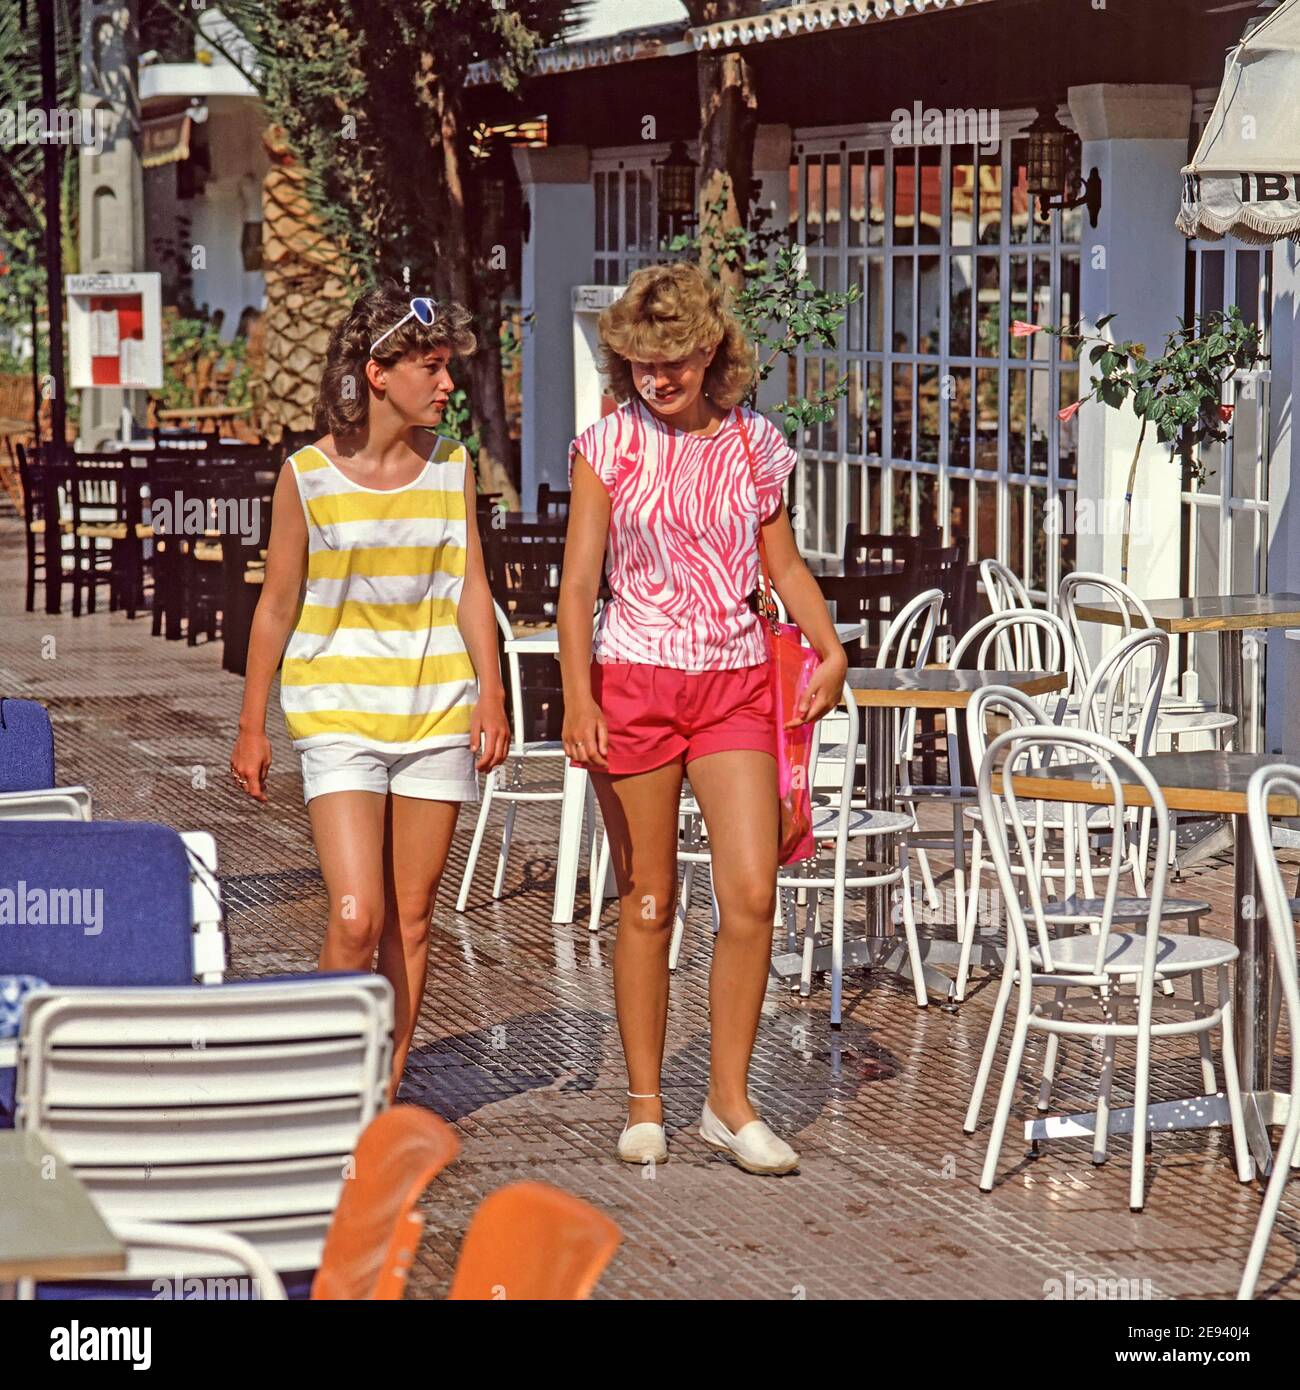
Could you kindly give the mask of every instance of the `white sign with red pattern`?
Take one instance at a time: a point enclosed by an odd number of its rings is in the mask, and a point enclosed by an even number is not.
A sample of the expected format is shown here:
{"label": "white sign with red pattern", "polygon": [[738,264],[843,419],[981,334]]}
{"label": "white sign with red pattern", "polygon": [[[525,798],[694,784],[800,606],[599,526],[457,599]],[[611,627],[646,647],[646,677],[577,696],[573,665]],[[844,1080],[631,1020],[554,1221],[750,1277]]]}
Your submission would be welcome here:
{"label": "white sign with red pattern", "polygon": [[83,274],[66,276],[68,311],[70,384],[73,389],[100,387],[158,389],[163,385],[160,273]]}

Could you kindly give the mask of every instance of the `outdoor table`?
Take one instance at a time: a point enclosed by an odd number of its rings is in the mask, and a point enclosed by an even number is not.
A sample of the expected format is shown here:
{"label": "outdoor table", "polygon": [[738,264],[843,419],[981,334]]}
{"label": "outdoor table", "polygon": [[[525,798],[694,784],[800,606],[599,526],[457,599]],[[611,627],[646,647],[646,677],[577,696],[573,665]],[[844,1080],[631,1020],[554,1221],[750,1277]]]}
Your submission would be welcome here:
{"label": "outdoor table", "polygon": [[37,1131],[0,1131],[0,1284],[22,1278],[49,1279],[117,1272],[126,1268],[126,1250],[109,1229],[71,1166],[44,1142]]}
{"label": "outdoor table", "polygon": [[[1293,626],[1300,621],[1300,593],[1271,593],[1154,600],[1145,604],[1156,627],[1171,634],[1217,631],[1218,635],[1221,696],[1224,709],[1238,717],[1236,747],[1243,752],[1256,752],[1259,741],[1257,728],[1247,726],[1248,706],[1246,699],[1242,635],[1245,630]],[[1080,620],[1123,626],[1124,616],[1116,603],[1078,603],[1075,611]]]}
{"label": "outdoor table", "polygon": [[[1300,754],[1263,754],[1207,750],[1183,753],[1158,753],[1141,760],[1161,789],[1170,810],[1229,814],[1235,819],[1234,880],[1234,939],[1240,953],[1234,976],[1234,1037],[1239,1064],[1249,1147],[1266,1175],[1273,1164],[1267,1126],[1286,1123],[1290,1093],[1273,1089],[1270,1008],[1272,964],[1267,916],[1254,908],[1259,902],[1255,864],[1247,820],[1246,789],[1255,770],[1278,762],[1297,763]],[[1012,787],[1017,794],[1036,799],[1093,804],[1114,804],[1111,787],[1093,785],[1094,764],[1090,762],[1046,768],[1031,776],[1013,776]],[[1229,1123],[1226,1098],[1217,1096],[1151,1105],[1148,1112],[1148,1128],[1165,1130],[1216,1127]],[[1026,1138],[1092,1134],[1093,1115],[1038,1119],[1026,1123]],[[1287,796],[1272,796],[1268,809],[1271,816],[1300,815],[1300,805]],[[1144,808],[1152,803],[1141,786],[1123,782],[1125,804]],[[1131,1132],[1132,1108],[1111,1112],[1111,1132]]]}
{"label": "outdoor table", "polygon": [[[554,923],[568,924],[573,922],[580,853],[580,837],[576,827],[584,814],[588,773],[566,758],[557,864],[557,884],[552,919]],[[558,627],[549,626],[532,630],[508,640],[503,644],[506,651],[522,655],[551,655],[558,658],[559,650]],[[835,628],[841,644],[861,638],[865,630],[865,624],[837,624]],[[598,891],[593,884],[592,893]]]}
{"label": "outdoor table", "polygon": [[[866,752],[866,802],[869,810],[896,811],[896,786],[894,712],[903,708],[964,710],[977,690],[991,686],[1009,686],[1030,697],[1064,689],[1067,683],[1064,673],[1040,671],[975,671],[938,667],[921,669],[851,668],[846,677],[859,707],[865,710],[863,740]],[[865,889],[867,937],[844,943],[844,967],[867,966],[912,979],[904,938],[890,931],[890,888]],[[951,999],[956,984],[933,966],[959,963],[961,942],[930,939],[923,967],[927,991]],[[873,846],[873,856],[881,862],[892,865],[896,852],[894,836],[881,836]],[[773,966],[781,977],[798,973],[802,963],[798,952],[778,957]],[[830,969],[830,946],[814,951],[814,971]],[[979,960],[990,963],[981,947]]]}

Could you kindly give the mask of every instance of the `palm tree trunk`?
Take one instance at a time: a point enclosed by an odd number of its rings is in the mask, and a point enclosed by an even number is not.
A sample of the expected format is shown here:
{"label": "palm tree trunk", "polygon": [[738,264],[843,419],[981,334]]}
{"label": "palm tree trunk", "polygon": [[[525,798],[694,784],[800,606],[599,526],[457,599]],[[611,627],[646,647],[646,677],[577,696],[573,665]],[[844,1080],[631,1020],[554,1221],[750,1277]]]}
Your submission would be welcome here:
{"label": "palm tree trunk", "polygon": [[[701,53],[697,58],[697,85],[700,109],[700,183],[701,264],[708,269],[714,260],[725,231],[747,225],[753,178],[753,149],[758,120],[757,92],[752,67],[741,52],[719,54]],[[761,0],[686,0],[686,7],[694,25],[755,15],[761,10]],[[740,288],[744,278],[740,268],[720,264],[716,278],[734,290]],[[722,198],[727,203],[720,219],[706,219],[706,209]]]}

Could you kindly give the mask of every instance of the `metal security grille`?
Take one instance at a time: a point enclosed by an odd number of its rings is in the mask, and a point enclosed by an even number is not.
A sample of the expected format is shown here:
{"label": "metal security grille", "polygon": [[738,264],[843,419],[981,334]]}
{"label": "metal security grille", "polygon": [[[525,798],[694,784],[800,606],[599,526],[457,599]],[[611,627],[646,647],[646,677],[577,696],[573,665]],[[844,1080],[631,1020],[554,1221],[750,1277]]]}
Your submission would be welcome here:
{"label": "metal security grille", "polygon": [[[1223,404],[1234,406],[1228,441],[1202,447],[1199,458],[1210,472],[1204,484],[1191,483],[1183,493],[1183,595],[1252,594],[1266,591],[1271,443],[1269,400],[1270,372],[1265,368],[1238,374],[1225,387]],[[1227,239],[1217,242],[1192,242],[1191,301],[1184,314],[1201,316],[1237,304],[1246,320],[1262,328],[1265,353],[1269,350],[1272,297],[1272,250]],[[1188,693],[1215,701],[1220,695],[1217,646],[1212,634],[1208,642],[1189,633],[1181,657]],[[1265,643],[1246,643],[1246,697],[1253,705],[1257,728]]]}
{"label": "metal security grille", "polygon": [[861,288],[863,299],[851,309],[834,351],[804,353],[791,365],[789,387],[813,394],[847,377],[849,390],[830,421],[806,432],[800,443],[797,529],[806,555],[838,557],[850,519],[867,531],[913,532],[944,544],[962,543],[971,559],[995,556],[1014,569],[1041,600],[1054,593],[1063,567],[1073,564],[1073,536],[1053,529],[1047,518],[1068,513],[1077,476],[1077,421],[1059,422],[1056,412],[1077,400],[1079,372],[1071,350],[1049,335],[1010,336],[1013,320],[1055,326],[1078,318],[1080,209],[1037,220],[1026,187],[1024,128],[1033,114],[1002,112],[977,133],[986,143],[894,144],[889,126],[796,133],[790,175],[790,232],[807,250],[809,276],[824,289]]}

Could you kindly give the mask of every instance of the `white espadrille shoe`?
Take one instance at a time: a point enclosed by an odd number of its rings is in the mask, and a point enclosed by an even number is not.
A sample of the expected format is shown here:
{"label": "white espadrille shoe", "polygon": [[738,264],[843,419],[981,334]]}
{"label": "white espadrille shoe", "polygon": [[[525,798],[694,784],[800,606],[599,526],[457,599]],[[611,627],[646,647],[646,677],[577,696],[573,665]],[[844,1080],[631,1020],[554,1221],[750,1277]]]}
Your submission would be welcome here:
{"label": "white espadrille shoe", "polygon": [[733,1134],[717,1117],[706,1102],[703,1110],[699,1131],[704,1142],[715,1149],[730,1154],[741,1168],[753,1174],[785,1174],[798,1167],[799,1155],[788,1143],[776,1136],[762,1120],[754,1120],[744,1125],[738,1133]]}
{"label": "white espadrille shoe", "polygon": [[[653,1122],[641,1122],[634,1125],[625,1125],[618,1141],[617,1154],[623,1162],[641,1165],[649,1163],[662,1164],[669,1158],[664,1126]],[[659,1093],[640,1094],[628,1092],[629,1098],[660,1098]]]}

